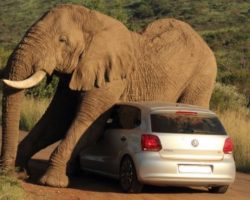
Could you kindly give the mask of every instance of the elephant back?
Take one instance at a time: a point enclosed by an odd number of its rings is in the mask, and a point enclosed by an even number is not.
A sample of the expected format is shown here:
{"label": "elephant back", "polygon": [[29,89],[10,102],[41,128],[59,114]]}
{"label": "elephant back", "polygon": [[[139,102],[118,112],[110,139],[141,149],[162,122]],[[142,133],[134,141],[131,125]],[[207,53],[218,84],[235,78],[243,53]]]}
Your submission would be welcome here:
{"label": "elephant back", "polygon": [[177,45],[177,46],[181,45],[198,48],[202,46],[205,44],[202,38],[193,30],[191,26],[184,22],[172,18],[168,18],[166,19],[160,19],[155,21],[148,25],[145,29],[141,34],[147,38],[153,46],[159,46],[157,47],[163,46],[168,47],[170,44],[172,47]]}

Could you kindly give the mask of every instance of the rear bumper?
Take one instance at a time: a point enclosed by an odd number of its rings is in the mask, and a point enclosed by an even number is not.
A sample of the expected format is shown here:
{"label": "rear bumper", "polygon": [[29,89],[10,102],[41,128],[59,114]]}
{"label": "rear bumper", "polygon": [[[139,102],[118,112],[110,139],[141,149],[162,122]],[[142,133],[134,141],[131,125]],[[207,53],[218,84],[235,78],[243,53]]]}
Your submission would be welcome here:
{"label": "rear bumper", "polygon": [[[222,161],[204,161],[200,162],[196,161],[188,161],[172,160],[162,159],[158,152],[142,152],[135,155],[133,159],[136,167],[138,179],[141,183],[156,185],[164,186],[168,185],[175,186],[207,186],[205,187],[220,185],[228,185],[234,182],[235,176],[235,164],[233,159],[231,155],[226,156]],[[208,165],[212,166],[212,173],[201,173],[197,172],[189,173],[183,173],[179,172],[179,164],[184,165]]]}

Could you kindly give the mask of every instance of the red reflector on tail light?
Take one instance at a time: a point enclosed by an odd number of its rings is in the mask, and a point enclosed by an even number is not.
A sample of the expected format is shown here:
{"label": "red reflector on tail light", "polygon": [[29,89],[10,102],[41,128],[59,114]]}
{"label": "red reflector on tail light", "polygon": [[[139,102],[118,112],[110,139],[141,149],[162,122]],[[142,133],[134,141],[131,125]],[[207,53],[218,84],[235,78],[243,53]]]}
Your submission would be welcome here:
{"label": "red reflector on tail light", "polygon": [[160,151],[162,148],[159,138],[156,135],[144,134],[141,137],[141,145],[142,151]]}
{"label": "red reflector on tail light", "polygon": [[176,111],[176,114],[187,115],[197,115],[197,112],[189,111]]}
{"label": "red reflector on tail light", "polygon": [[227,138],[226,139],[224,143],[223,151],[225,154],[229,154],[233,153],[233,142],[231,138],[229,137]]}

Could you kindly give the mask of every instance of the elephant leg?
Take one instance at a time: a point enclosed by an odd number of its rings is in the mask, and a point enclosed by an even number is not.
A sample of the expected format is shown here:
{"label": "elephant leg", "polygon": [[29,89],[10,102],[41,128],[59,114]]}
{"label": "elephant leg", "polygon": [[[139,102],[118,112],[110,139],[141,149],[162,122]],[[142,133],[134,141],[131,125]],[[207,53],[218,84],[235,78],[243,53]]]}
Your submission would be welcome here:
{"label": "elephant leg", "polygon": [[16,163],[16,165],[18,169],[18,178],[23,179],[25,179],[29,177],[30,173],[28,165],[28,163],[31,157],[35,154],[42,149],[55,142],[61,139],[62,137],[59,133],[61,132],[54,132],[50,135],[47,129],[40,129],[42,130],[37,132],[33,131],[19,144],[18,149]]}
{"label": "elephant leg", "polygon": [[80,138],[72,153],[69,161],[67,165],[66,174],[71,175],[78,175],[78,174],[80,171],[79,155],[80,151],[89,146],[95,144],[95,143],[99,138],[103,132],[105,128],[106,122],[110,115],[110,111],[112,110],[109,110],[105,112],[96,120],[94,122],[87,130],[84,134],[84,136]]}
{"label": "elephant leg", "polygon": [[33,155],[42,149],[55,142],[61,139],[66,133],[74,117],[76,108],[79,99],[79,94],[75,92],[69,90],[67,85],[64,80],[60,80],[56,93],[53,99],[46,112],[35,126],[31,131],[20,143],[18,147],[17,157],[16,164],[21,170],[26,168],[29,160]]}
{"label": "elephant leg", "polygon": [[195,105],[204,107],[209,108],[209,104],[212,93],[214,86],[215,80],[215,76],[214,74],[214,79],[210,78],[212,77],[208,75],[210,74],[203,73],[205,74],[200,73],[202,74],[196,75],[196,76],[187,87],[184,91],[181,96],[178,100],[179,104],[180,103]]}
{"label": "elephant leg", "polygon": [[[101,117],[101,115],[110,109],[119,99],[124,89],[122,81],[114,81],[102,88],[94,89],[85,93],[82,98],[82,100],[79,105],[79,109],[75,118],[66,134],[64,138],[52,154],[50,160],[50,165],[47,170],[43,177],[41,177],[40,182],[42,184],[57,187],[66,187],[68,184],[68,178],[66,174],[67,166],[73,153],[81,138],[87,139],[88,140],[92,139],[92,135],[86,136],[86,132],[97,119]],[[85,143],[88,144],[88,142]]]}

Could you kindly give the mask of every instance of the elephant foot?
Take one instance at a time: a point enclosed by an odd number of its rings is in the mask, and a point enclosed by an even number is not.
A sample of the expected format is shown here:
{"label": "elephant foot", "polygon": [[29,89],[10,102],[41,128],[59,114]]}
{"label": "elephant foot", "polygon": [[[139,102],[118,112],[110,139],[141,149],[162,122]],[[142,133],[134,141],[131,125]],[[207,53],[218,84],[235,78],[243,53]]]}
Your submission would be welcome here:
{"label": "elephant foot", "polygon": [[61,172],[61,171],[51,168],[49,168],[44,175],[40,178],[39,183],[43,185],[54,187],[60,187],[58,188],[67,187],[69,183],[68,175],[67,177],[66,174]]}
{"label": "elephant foot", "polygon": [[4,168],[2,169],[1,167],[0,171],[2,174],[7,176],[14,177],[21,180],[24,180],[29,178],[29,176],[26,170],[22,169],[22,170],[19,168],[12,167],[10,168]]}
{"label": "elephant foot", "polygon": [[25,168],[21,168],[23,169],[18,169],[16,172],[16,177],[21,180],[24,180],[29,178],[30,177],[29,174]]}
{"label": "elephant foot", "polygon": [[16,171],[15,169],[16,176],[17,178],[22,180],[30,178],[29,177],[29,173],[30,175],[28,167],[27,162],[18,162],[17,160],[16,165]]}

